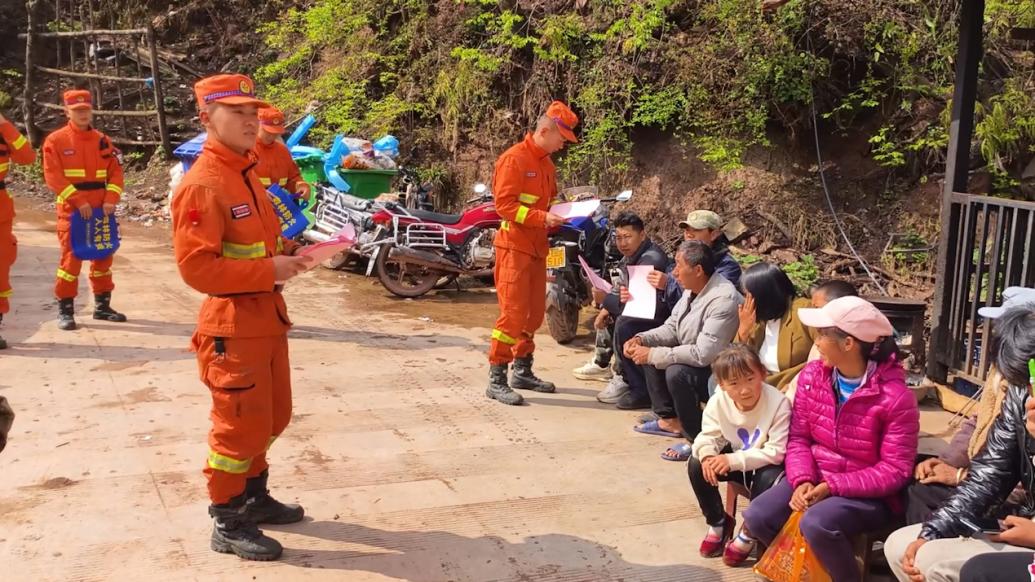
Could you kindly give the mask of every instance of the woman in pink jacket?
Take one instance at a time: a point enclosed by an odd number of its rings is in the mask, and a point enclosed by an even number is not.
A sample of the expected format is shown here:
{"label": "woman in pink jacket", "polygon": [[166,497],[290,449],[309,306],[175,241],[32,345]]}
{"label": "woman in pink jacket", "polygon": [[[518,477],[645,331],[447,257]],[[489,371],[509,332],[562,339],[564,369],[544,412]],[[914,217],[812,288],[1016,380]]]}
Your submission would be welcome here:
{"label": "woman in pink jacket", "polygon": [[[823,360],[809,363],[801,373],[794,402],[786,458],[786,479],[752,501],[744,516],[749,536],[770,544],[793,511],[805,511],[799,528],[833,581],[851,582],[863,579],[854,559],[852,537],[881,527],[904,509],[900,493],[912,477],[919,432],[919,414],[915,398],[907,388],[889,320],[870,303],[856,296],[833,300],[821,309],[799,309],[799,317],[805,325],[819,329],[816,343]],[[750,551],[752,539],[738,537],[735,548]]]}

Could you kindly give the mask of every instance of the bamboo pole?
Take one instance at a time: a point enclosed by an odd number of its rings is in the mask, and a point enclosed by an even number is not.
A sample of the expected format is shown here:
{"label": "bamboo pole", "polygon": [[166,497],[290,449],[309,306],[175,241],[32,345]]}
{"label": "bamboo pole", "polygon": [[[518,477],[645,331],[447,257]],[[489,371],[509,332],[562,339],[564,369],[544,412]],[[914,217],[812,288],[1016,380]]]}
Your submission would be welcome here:
{"label": "bamboo pole", "polygon": [[[92,111],[94,115],[105,116],[147,117],[151,117],[156,116],[158,112],[154,110],[128,111],[104,110],[98,110],[96,109]],[[37,103],[38,106],[46,109],[63,111],[65,106],[48,103]]]}
{"label": "bamboo pole", "polygon": [[61,76],[103,80],[119,82],[130,82],[146,84],[147,80],[143,78],[118,76],[88,73],[58,69],[35,65],[35,69],[39,71]]}
{"label": "bamboo pole", "polygon": [[39,143],[39,131],[35,124],[35,115],[33,105],[35,93],[35,76],[33,72],[36,18],[38,0],[29,0],[26,5],[27,14],[26,53],[26,69],[23,100],[23,114],[28,137],[34,145]]}
{"label": "bamboo pole", "polygon": [[170,138],[167,126],[164,105],[164,98],[161,80],[161,75],[158,63],[158,54],[154,29],[150,22],[147,27],[147,39],[149,47],[153,84],[153,91],[157,114],[160,138],[167,157],[172,156],[172,150]]}

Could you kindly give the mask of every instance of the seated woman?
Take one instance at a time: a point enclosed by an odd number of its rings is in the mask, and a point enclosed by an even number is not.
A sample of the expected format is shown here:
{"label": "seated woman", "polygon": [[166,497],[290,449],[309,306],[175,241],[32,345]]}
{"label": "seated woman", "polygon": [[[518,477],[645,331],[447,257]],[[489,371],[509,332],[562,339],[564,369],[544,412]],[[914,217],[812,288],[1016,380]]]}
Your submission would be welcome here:
{"label": "seated woman", "polygon": [[796,291],[789,277],[777,266],[764,262],[753,265],[743,273],[741,285],[745,300],[739,311],[739,325],[736,341],[756,349],[767,372],[766,382],[783,391],[794,377],[795,378],[807,361],[814,342],[814,331],[803,325],[798,317],[798,309],[810,306],[810,299],[796,298]]}
{"label": "seated woman", "polygon": [[[984,449],[972,460],[969,472],[952,494],[926,522],[905,527],[893,533],[885,543],[885,553],[890,567],[898,580],[958,581],[962,567],[967,560],[980,554],[1017,551],[1035,548],[1035,497],[1035,465],[1031,462],[1035,451],[1035,398],[1031,397],[1035,360],[1035,302],[1028,306],[1011,309],[996,320],[991,348],[994,354],[996,367],[1009,384],[1001,413],[992,425]],[[1022,501],[1004,521],[1002,534],[982,535],[985,520],[992,516],[1018,483],[1027,491]]]}
{"label": "seated woman", "polygon": [[703,414],[702,429],[692,444],[692,454],[688,466],[689,480],[710,530],[700,545],[700,555],[713,558],[723,553],[727,561],[738,563],[743,560],[736,544],[729,544],[735,532],[735,516],[725,514],[718,487],[720,482],[733,481],[749,487],[752,497],[757,497],[770,488],[781,476],[791,416],[790,402],[774,387],[764,383],[766,372],[756,352],[745,345],[733,345],[720,353],[712,365],[712,371],[719,383],[719,389],[708,401]]}
{"label": "seated woman", "polygon": [[906,525],[922,523],[955,492],[956,488],[968,474],[971,461],[984,447],[990,428],[1001,411],[1009,383],[993,368],[990,372],[977,405],[977,417],[969,417],[964,421],[946,449],[939,456],[927,458],[917,464],[914,475],[916,480],[909,488],[906,516]]}
{"label": "seated woman", "polygon": [[852,537],[884,526],[904,509],[900,494],[912,475],[919,433],[919,413],[916,400],[905,384],[905,373],[898,360],[893,328],[887,318],[869,302],[857,297],[846,297],[829,302],[823,309],[801,309],[798,315],[803,324],[818,329],[817,344],[823,360],[810,362],[801,373],[793,407],[790,433],[785,461],[787,478],[753,501],[745,512],[746,537],[753,536],[767,545],[772,542],[793,511],[805,511],[800,523],[801,532],[818,559],[834,581],[855,582],[862,578],[854,557]]}

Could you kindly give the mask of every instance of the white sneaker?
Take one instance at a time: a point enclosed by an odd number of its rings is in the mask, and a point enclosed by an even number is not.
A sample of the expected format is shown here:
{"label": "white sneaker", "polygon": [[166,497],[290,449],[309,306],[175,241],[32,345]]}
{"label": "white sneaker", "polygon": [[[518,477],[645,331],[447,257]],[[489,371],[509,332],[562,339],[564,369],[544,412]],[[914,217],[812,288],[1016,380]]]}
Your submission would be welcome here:
{"label": "white sneaker", "polygon": [[601,381],[605,382],[611,379],[613,375],[610,366],[604,367],[598,366],[594,360],[582,366],[573,370],[573,375],[578,379],[594,381]]}
{"label": "white sneaker", "polygon": [[624,396],[630,392],[630,388],[621,375],[614,375],[606,388],[597,395],[597,400],[603,403],[610,404],[615,404]]}

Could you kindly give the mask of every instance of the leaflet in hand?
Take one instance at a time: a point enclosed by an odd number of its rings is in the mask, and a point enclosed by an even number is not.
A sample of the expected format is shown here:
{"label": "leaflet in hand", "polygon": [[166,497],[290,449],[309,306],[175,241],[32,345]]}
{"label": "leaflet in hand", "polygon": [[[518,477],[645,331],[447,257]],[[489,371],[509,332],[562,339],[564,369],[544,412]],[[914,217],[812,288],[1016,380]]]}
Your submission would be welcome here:
{"label": "leaflet in hand", "polygon": [[354,245],[356,241],[356,235],[354,227],[349,223],[346,226],[327,241],[305,247],[298,252],[297,256],[311,257],[313,260],[308,264],[310,269]]}
{"label": "leaflet in hand", "polygon": [[606,293],[610,293],[613,288],[612,284],[602,278],[590,267],[582,256],[578,256],[578,259],[593,288],[600,290]]}
{"label": "leaflet in hand", "polygon": [[562,217],[568,219],[586,217],[592,216],[594,212],[598,209],[601,203],[598,199],[572,202],[565,202],[552,206],[549,211]]}
{"label": "leaflet in hand", "polygon": [[647,265],[628,265],[629,282],[628,291],[631,298],[625,305],[622,315],[628,317],[646,319],[654,319],[656,312],[656,303],[657,291],[649,282],[647,278],[649,274],[655,270],[653,266]]}

